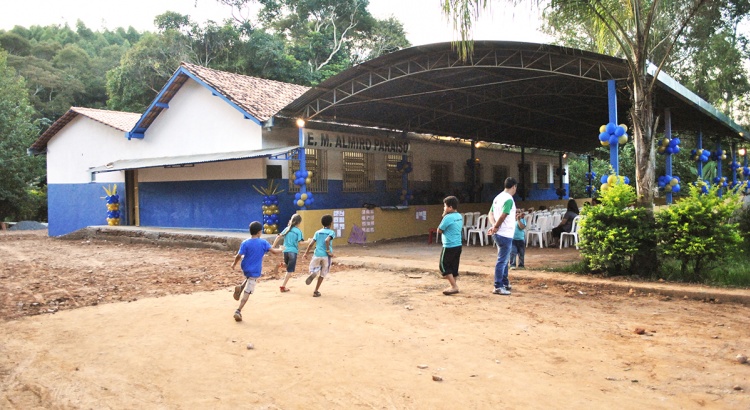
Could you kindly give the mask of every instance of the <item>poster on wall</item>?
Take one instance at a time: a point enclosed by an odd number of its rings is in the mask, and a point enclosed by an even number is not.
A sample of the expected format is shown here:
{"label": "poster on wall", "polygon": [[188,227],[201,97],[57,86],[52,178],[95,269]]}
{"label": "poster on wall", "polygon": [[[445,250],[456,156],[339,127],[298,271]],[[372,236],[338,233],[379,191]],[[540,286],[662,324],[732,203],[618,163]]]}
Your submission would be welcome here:
{"label": "poster on wall", "polygon": [[427,219],[427,210],[424,208],[417,208],[416,211],[416,220],[421,221],[426,221]]}
{"label": "poster on wall", "polygon": [[375,232],[375,211],[371,209],[362,209],[361,222],[362,230],[367,233],[371,233]]}
{"label": "poster on wall", "polygon": [[333,224],[332,228],[336,233],[336,237],[341,237],[345,229],[345,210],[333,210]]}

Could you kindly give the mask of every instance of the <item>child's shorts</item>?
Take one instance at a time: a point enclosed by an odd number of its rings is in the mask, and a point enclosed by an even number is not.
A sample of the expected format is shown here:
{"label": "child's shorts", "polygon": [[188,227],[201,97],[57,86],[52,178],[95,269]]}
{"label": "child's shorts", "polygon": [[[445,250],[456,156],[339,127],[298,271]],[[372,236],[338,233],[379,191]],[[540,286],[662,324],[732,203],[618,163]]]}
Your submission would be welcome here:
{"label": "child's shorts", "polygon": [[257,283],[257,278],[251,277],[247,277],[246,280],[247,281],[246,285],[244,289],[244,293],[251,294],[254,292],[255,287]]}
{"label": "child's shorts", "polygon": [[458,269],[459,271],[460,258],[462,251],[462,246],[456,246],[458,247],[443,248],[440,258],[440,262],[439,267],[441,272],[443,276],[452,275],[455,277],[459,276]]}
{"label": "child's shorts", "polygon": [[284,252],[283,257],[284,255],[284,262],[287,268],[287,272],[294,272],[296,268],[296,263],[298,254],[293,252]]}
{"label": "child's shorts", "polygon": [[309,270],[310,268],[310,273],[318,273],[321,277],[325,278],[328,274],[330,267],[330,257],[313,257],[310,263]]}

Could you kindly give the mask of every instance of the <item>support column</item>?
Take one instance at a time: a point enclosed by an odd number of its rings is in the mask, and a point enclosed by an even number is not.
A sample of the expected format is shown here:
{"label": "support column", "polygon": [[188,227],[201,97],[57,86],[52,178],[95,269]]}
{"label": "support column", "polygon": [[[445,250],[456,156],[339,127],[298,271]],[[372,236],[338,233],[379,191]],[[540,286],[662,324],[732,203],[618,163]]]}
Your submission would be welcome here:
{"label": "support column", "polygon": [[721,140],[718,140],[716,145],[717,161],[717,166],[716,166],[719,188],[717,192],[718,196],[721,197],[723,196],[722,171],[722,162],[721,155],[717,155],[721,152]]}
{"label": "support column", "polygon": [[593,198],[593,182],[594,180],[592,176],[592,159],[590,155],[587,156],[588,162],[588,187],[589,185],[588,194],[589,198]]}
{"label": "support column", "polygon": [[[703,163],[700,159],[697,162],[697,170],[698,178],[703,181]],[[699,130],[698,136],[697,139],[697,150],[699,150],[703,149],[702,138],[702,130]]]}
{"label": "support column", "polygon": [[[299,128],[298,137],[299,141],[299,155],[298,155],[300,166],[300,171],[306,171],[306,157],[304,139],[304,127],[305,123],[304,120],[300,119],[296,121]],[[306,184],[307,183],[303,183],[300,187],[300,193],[302,194],[307,193]],[[307,207],[303,205],[300,209],[304,211]]]}
{"label": "support column", "polygon": [[521,146],[521,165],[519,168],[519,182],[524,189],[522,189],[522,192],[521,199],[525,201],[527,196],[527,193],[525,187],[525,172],[524,174],[525,168],[525,147]]}
{"label": "support column", "polygon": [[[672,140],[671,123],[671,112],[668,107],[665,111],[665,136],[668,140]],[[666,159],[665,170],[665,174],[673,178],[672,171],[672,157],[671,153],[667,152],[665,153]],[[673,202],[673,196],[671,190],[666,193],[666,204],[670,206]]]}
{"label": "support column", "polygon": [[[616,93],[615,80],[608,80],[608,100],[609,118],[609,122],[617,125],[617,98]],[[618,144],[610,144],[610,163],[614,171],[615,175],[619,175],[619,171]]]}

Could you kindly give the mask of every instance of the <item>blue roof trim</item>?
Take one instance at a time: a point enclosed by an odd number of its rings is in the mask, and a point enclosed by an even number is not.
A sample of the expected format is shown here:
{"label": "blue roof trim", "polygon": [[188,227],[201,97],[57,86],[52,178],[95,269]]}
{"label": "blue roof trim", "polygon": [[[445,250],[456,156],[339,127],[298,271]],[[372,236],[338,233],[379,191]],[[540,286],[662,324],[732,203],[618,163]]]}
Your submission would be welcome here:
{"label": "blue roof trim", "polygon": [[187,68],[181,66],[172,76],[162,88],[149,106],[142,115],[131,131],[125,134],[128,140],[134,138],[139,139],[143,139],[148,126],[144,126],[143,122],[151,112],[157,109],[161,110],[169,108],[168,104],[160,101],[166,92],[170,89],[172,85],[180,75],[184,75],[192,79],[212,92],[212,94],[220,98],[229,104],[241,113],[245,119],[249,119],[259,125],[262,125],[261,121],[257,119],[230,100],[224,95],[186,69]]}
{"label": "blue roof trim", "polygon": [[183,67],[180,67],[180,71],[212,92],[212,94],[220,98],[226,102],[240,112],[246,119],[250,119],[258,125],[262,125],[262,122],[240,107],[235,103],[227,98],[225,95],[221,93],[211,86],[187,70]]}

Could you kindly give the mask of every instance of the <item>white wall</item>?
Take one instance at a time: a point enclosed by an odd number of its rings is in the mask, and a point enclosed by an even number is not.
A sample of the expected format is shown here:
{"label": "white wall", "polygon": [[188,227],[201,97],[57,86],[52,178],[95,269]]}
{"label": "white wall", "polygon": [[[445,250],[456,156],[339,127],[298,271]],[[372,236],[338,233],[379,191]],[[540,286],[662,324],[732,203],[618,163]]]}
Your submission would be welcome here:
{"label": "white wall", "polygon": [[209,90],[189,78],[171,100],[168,109],[163,110],[146,132],[140,157],[147,158],[252,150],[262,149],[261,126],[248,119],[221,97],[213,96]]}
{"label": "white wall", "polygon": [[[88,168],[104,165],[118,159],[128,158],[137,153],[136,144],[129,143],[124,132],[98,122],[79,114],[63,128],[47,143],[47,179],[49,184],[78,183],[87,183],[92,181]],[[110,172],[97,177],[96,182],[120,182],[124,180],[124,172]]]}
{"label": "white wall", "polygon": [[179,181],[206,180],[226,180],[249,179],[266,179],[265,170],[266,161],[263,157],[254,159],[196,164],[191,167],[180,167],[170,168],[158,167],[142,169],[138,171],[138,178],[139,182],[156,182]]}

